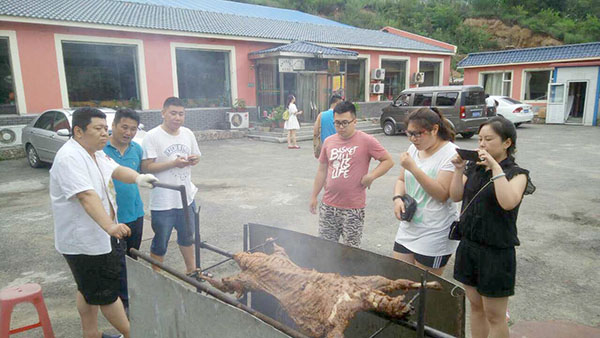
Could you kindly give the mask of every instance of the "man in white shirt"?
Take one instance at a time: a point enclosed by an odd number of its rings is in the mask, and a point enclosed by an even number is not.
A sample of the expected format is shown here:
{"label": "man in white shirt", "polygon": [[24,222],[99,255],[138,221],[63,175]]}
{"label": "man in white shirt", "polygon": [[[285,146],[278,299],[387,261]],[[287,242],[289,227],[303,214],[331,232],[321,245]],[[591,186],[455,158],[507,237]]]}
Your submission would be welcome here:
{"label": "man in white shirt", "polygon": [[498,104],[498,103],[495,99],[491,98],[489,94],[486,94],[485,102],[486,104],[487,115],[490,116],[494,116],[496,115],[496,111]]}
{"label": "man in white shirt", "polygon": [[97,319],[98,307],[112,325],[127,338],[129,334],[129,323],[122,304],[118,297],[120,288],[119,273],[121,267],[118,256],[111,246],[111,236],[121,239],[130,235],[130,229],[124,224],[116,222],[116,209],[114,188],[112,178],[128,183],[136,183],[140,186],[151,187],[157,180],[153,175],[141,175],[131,169],[120,166],[106,155],[102,150],[108,139],[108,128],[105,114],[95,108],[80,108],[73,113],[72,130],[73,138],[59,149],[50,172],[50,194],[55,226],[55,247],[65,258],[72,272],[78,288],[76,301],[81,320],[84,338],[115,337],[98,331]]}
{"label": "man in white shirt", "polygon": [[195,209],[194,197],[198,190],[191,180],[191,167],[197,165],[201,154],[194,134],[190,129],[183,127],[185,113],[183,101],[175,97],[170,97],[165,100],[162,111],[163,123],[147,133],[143,141],[143,150],[142,171],[155,174],[162,183],[177,185],[184,185],[186,189],[190,224],[186,224],[184,211],[179,191],[160,188],[153,189],[150,196],[151,225],[155,234],[151,246],[151,257],[163,263],[172,230],[177,229],[177,242],[184,260],[187,274],[192,274],[196,271],[193,248],[195,219],[193,210]]}

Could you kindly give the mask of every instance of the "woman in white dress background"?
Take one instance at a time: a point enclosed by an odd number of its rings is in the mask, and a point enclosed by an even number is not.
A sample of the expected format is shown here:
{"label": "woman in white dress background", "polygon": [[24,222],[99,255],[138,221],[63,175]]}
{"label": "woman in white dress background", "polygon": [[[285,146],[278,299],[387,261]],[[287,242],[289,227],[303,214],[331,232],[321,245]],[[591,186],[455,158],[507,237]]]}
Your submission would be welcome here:
{"label": "woman in white dress background", "polygon": [[288,145],[288,149],[297,149],[301,148],[297,145],[296,135],[296,131],[300,129],[300,125],[296,115],[302,114],[302,111],[298,111],[298,110],[295,104],[296,99],[294,95],[290,94],[287,99],[286,107],[289,113],[289,118],[284,125],[284,129],[288,131],[287,140]]}

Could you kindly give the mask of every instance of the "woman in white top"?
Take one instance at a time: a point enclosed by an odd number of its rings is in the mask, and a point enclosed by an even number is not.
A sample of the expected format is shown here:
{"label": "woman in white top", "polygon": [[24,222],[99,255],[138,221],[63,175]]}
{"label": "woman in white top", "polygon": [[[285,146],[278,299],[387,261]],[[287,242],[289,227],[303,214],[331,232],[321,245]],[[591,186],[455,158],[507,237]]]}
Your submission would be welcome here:
{"label": "woman in white top", "polygon": [[450,257],[457,247],[457,242],[448,239],[449,228],[452,222],[458,219],[458,209],[456,204],[449,199],[449,189],[454,169],[451,159],[455,156],[457,146],[453,143],[455,135],[449,123],[437,109],[422,108],[413,112],[408,116],[406,133],[412,143],[408,150],[400,155],[400,163],[402,167],[394,189],[394,212],[397,218],[401,220],[401,212],[405,212],[405,207],[400,197],[407,193],[417,201],[417,209],[411,221],[401,221],[395,240],[394,251],[394,257],[401,260],[418,266],[436,274],[441,275]]}
{"label": "woman in white top", "polygon": [[288,145],[288,149],[297,149],[301,148],[297,145],[296,136],[296,132],[300,127],[298,120],[296,115],[302,114],[302,111],[298,111],[298,110],[295,104],[296,99],[295,99],[294,95],[290,94],[287,99],[286,106],[289,113],[289,118],[284,125],[284,129],[288,131],[287,140]]}

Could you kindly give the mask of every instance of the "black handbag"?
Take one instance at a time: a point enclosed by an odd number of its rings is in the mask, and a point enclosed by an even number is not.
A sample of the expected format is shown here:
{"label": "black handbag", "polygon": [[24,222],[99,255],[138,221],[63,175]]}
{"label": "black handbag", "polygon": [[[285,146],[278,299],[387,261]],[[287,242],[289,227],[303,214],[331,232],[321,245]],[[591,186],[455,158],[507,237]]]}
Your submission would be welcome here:
{"label": "black handbag", "polygon": [[460,231],[460,222],[462,218],[462,217],[468,208],[479,194],[489,185],[494,181],[490,180],[478,191],[467,205],[462,211],[459,216],[458,220],[453,222],[450,226],[450,230],[448,235],[448,239],[453,240],[461,240],[462,236],[462,234]]}
{"label": "black handbag", "polygon": [[405,210],[405,212],[401,212],[401,219],[404,221],[410,222],[412,219],[417,209],[417,204],[416,200],[409,195],[408,194],[404,194],[404,195],[400,197],[404,204]]}

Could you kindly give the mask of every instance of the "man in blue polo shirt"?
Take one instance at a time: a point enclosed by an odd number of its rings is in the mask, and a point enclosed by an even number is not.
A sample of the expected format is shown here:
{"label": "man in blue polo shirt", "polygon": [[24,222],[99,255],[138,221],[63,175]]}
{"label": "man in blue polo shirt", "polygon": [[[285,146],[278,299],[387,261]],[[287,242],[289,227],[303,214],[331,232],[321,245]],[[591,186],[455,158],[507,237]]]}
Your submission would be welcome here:
{"label": "man in blue polo shirt", "polygon": [[[136,111],[126,108],[118,109],[112,124],[112,133],[103,151],[120,165],[128,167],[138,172],[141,172],[141,163],[143,152],[141,145],[132,141],[137,133],[140,119],[139,115]],[[138,188],[136,184],[127,184],[113,179],[116,195],[117,209],[117,218],[120,223],[125,223],[131,230],[131,235],[124,241],[115,247],[125,250],[126,254],[130,256],[129,249],[132,248],[139,249],[142,240],[144,208]],[[126,309],[128,309],[128,300],[127,285],[125,265],[125,256],[123,253],[122,258],[123,267],[120,275],[121,287],[120,297]]]}
{"label": "man in blue polo shirt", "polygon": [[320,154],[320,150],[322,145],[326,138],[336,133],[336,130],[334,124],[334,114],[333,110],[338,103],[342,101],[342,97],[336,94],[331,97],[329,102],[330,106],[329,110],[324,111],[320,113],[317,117],[314,125],[313,134],[313,144],[314,156],[318,159]]}

